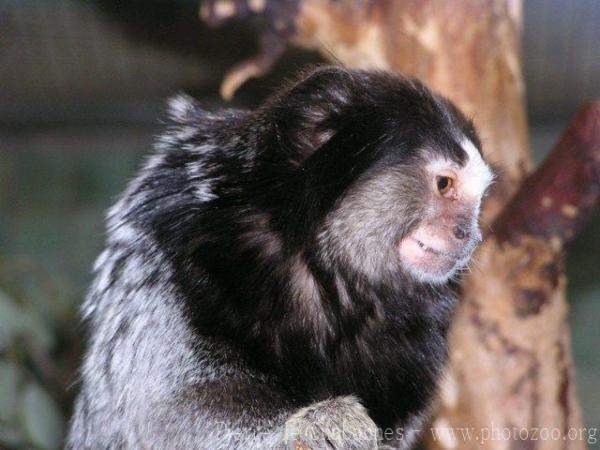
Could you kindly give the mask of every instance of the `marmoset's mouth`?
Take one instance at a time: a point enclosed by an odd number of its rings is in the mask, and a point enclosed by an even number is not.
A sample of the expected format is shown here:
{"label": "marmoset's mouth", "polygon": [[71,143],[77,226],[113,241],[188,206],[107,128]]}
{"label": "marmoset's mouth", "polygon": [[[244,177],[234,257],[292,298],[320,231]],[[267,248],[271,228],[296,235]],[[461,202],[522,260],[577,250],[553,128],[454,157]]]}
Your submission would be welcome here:
{"label": "marmoset's mouth", "polygon": [[417,280],[432,283],[445,283],[456,271],[465,266],[469,259],[474,245],[468,243],[459,247],[455,251],[439,248],[445,243],[440,238],[435,247],[426,240],[420,239],[414,236],[408,236],[400,241],[398,245],[398,251],[401,264],[405,271],[415,277]]}
{"label": "marmoset's mouth", "polygon": [[415,238],[410,238],[416,242],[419,247],[424,251],[430,253],[434,255],[449,258],[447,259],[458,260],[464,258],[464,254],[449,252],[434,248],[429,246],[420,240]]}

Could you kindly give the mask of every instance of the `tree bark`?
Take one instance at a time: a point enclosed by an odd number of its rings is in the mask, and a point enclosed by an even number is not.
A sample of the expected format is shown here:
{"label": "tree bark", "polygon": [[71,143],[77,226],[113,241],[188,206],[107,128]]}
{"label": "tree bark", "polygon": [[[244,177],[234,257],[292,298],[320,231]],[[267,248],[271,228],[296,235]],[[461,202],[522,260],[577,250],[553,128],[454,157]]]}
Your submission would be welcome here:
{"label": "tree bark", "polygon": [[[471,273],[463,280],[461,302],[452,330],[450,363],[440,392],[438,409],[432,424],[434,433],[425,432],[429,449],[480,449],[483,443],[487,449],[580,449],[587,448],[574,386],[563,269],[564,247],[575,237],[598,199],[600,188],[600,103],[592,104],[582,111],[545,164],[533,174],[528,142],[520,48],[522,19],[521,0],[300,0],[288,2],[284,13],[273,12],[266,1],[258,2],[272,23],[279,23],[280,38],[322,52],[324,56],[348,66],[386,69],[416,76],[457,104],[473,120],[481,136],[486,157],[501,173],[484,212],[483,223],[492,223],[484,243],[475,256]],[[470,428],[470,438],[456,428]]]}

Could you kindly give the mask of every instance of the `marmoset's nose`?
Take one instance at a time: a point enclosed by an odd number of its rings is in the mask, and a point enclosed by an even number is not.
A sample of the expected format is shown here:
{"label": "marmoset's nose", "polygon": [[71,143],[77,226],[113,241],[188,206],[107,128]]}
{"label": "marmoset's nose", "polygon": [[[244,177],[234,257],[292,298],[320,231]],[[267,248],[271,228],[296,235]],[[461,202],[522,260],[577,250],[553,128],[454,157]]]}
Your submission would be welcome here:
{"label": "marmoset's nose", "polygon": [[469,237],[469,233],[464,227],[456,225],[453,229],[453,233],[457,240],[463,240]]}

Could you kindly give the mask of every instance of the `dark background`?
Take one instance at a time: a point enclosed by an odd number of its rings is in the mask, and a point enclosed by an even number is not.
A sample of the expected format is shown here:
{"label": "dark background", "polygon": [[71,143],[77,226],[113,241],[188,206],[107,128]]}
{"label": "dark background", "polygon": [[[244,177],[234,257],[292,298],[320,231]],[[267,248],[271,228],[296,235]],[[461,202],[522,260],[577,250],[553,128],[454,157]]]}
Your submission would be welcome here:
{"label": "dark background", "polygon": [[[134,173],[160,129],[165,98],[184,89],[208,103],[218,105],[218,83],[228,67],[255,51],[255,34],[261,23],[255,20],[211,30],[200,25],[195,0],[79,0],[0,0],[0,448],[59,448],[75,387],[76,369],[85,332],[77,320],[76,309],[90,280],[89,269],[102,244],[103,214]],[[524,63],[532,144],[537,162],[542,160],[582,101],[600,97],[600,0],[525,0]],[[568,258],[570,313],[578,388],[588,427],[600,426],[600,217],[598,213],[576,243]],[[318,55],[297,50],[287,52],[270,76],[250,82],[240,90],[235,105],[253,107],[285,77],[291,76],[306,64],[320,61]]]}

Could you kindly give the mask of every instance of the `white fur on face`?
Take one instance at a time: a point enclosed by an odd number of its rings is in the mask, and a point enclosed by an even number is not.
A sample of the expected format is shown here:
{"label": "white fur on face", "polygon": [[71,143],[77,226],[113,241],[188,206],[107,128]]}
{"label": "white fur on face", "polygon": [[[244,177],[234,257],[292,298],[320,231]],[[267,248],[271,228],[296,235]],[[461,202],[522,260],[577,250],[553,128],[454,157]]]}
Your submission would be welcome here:
{"label": "white fur on face", "polygon": [[433,159],[427,166],[428,171],[432,176],[449,171],[456,174],[457,180],[457,188],[459,197],[471,200],[480,201],[484,193],[494,178],[492,170],[484,160],[475,146],[469,139],[463,137],[460,142],[461,146],[467,154],[467,158],[464,165],[460,166],[454,162],[444,158]]}
{"label": "white fur on face", "polygon": [[462,189],[465,194],[470,195],[476,198],[480,198],[493,180],[493,173],[489,166],[483,159],[474,144],[464,136],[460,144],[467,154],[468,159],[464,167],[460,170],[462,182]]}

